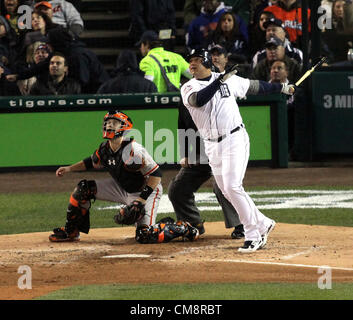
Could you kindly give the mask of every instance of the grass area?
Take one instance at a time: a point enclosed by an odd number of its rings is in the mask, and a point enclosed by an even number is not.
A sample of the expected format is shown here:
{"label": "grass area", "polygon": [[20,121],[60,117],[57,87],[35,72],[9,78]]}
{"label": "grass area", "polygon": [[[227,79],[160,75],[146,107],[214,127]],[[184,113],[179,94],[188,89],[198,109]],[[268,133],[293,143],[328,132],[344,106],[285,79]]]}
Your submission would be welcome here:
{"label": "grass area", "polygon": [[[47,193],[45,194],[0,194],[0,234],[11,234],[33,232],[48,231],[65,223],[69,193]],[[277,222],[299,224],[342,226],[353,227],[352,209],[333,208],[325,209],[306,208],[304,209],[288,209],[262,210],[264,214],[277,221]],[[91,212],[91,228],[120,227],[114,223],[113,217],[116,213],[115,209],[103,210],[98,210],[95,208],[111,205],[111,203],[101,201],[97,201],[92,205]],[[221,211],[201,211],[202,218],[207,222],[218,221],[223,221],[223,215]],[[168,214],[159,214],[157,219],[169,216],[175,218],[175,213]],[[249,191],[272,190],[269,188],[253,188]],[[315,189],[319,190],[320,188],[314,186],[310,188],[298,188],[298,190],[311,189]],[[334,188],[332,190],[351,190],[351,188]],[[206,188],[199,191],[211,191]],[[321,188],[321,190],[327,190],[327,188]],[[274,191],[280,188],[273,188]],[[202,203],[203,207],[207,203]],[[217,205],[213,203],[212,206]]]}
{"label": "grass area", "polygon": [[56,291],[37,299],[42,300],[57,300],[61,299],[68,300],[72,299],[77,300],[185,300],[353,300],[353,283],[333,283],[331,289],[319,289],[316,283],[299,283],[295,284],[283,283],[203,283],[199,284],[172,284],[124,285],[120,284],[79,286],[71,287]]}

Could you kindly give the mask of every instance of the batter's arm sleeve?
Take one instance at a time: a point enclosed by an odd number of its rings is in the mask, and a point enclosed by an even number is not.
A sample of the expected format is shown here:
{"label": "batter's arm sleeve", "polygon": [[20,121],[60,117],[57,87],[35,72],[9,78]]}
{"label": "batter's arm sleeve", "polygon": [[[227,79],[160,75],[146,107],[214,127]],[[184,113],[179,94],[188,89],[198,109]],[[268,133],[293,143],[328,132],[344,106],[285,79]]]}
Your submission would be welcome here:
{"label": "batter's arm sleeve", "polygon": [[201,90],[197,92],[196,97],[196,103],[195,107],[201,107],[207,103],[209,101],[210,101],[219,88],[220,84],[220,82],[217,78],[216,80],[212,82],[212,83]]}
{"label": "batter's arm sleeve", "polygon": [[209,85],[197,92],[194,92],[189,95],[188,100],[188,104],[193,107],[201,107],[203,106],[212,98],[219,88],[220,82],[220,80],[216,79]]}
{"label": "batter's arm sleeve", "polygon": [[270,83],[260,80],[250,80],[250,84],[247,92],[246,95],[259,95],[268,94],[281,93],[282,88],[282,84],[278,83]]}

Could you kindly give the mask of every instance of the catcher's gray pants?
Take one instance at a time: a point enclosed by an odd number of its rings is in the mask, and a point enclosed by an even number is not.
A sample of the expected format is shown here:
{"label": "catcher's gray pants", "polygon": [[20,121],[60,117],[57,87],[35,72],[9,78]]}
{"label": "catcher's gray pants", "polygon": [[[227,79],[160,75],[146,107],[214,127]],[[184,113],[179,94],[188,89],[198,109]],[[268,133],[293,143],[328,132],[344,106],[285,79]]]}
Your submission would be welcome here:
{"label": "catcher's gray pants", "polygon": [[[168,196],[173,206],[178,220],[184,220],[189,222],[194,225],[195,225],[201,222],[200,212],[196,206],[194,193],[200,188],[202,184],[212,177],[211,168],[207,165],[199,165],[188,168],[181,168],[175,178],[173,178],[168,187]],[[231,228],[241,224],[239,217],[236,211],[229,201],[225,197],[215,182],[213,184],[213,190],[222,209],[224,215],[225,225],[226,228]]]}
{"label": "catcher's gray pants", "polygon": [[[100,180],[96,181],[97,186],[97,190],[96,199],[114,202],[126,205],[130,204],[134,200],[139,197],[140,192],[132,193],[128,193],[117,184],[113,178],[107,178],[109,179]],[[153,192],[146,201],[145,208],[146,213],[144,217],[136,224],[139,226],[144,224],[147,225],[151,225],[155,224],[157,213],[159,203],[162,196],[163,190],[162,185],[158,183],[158,185]]]}

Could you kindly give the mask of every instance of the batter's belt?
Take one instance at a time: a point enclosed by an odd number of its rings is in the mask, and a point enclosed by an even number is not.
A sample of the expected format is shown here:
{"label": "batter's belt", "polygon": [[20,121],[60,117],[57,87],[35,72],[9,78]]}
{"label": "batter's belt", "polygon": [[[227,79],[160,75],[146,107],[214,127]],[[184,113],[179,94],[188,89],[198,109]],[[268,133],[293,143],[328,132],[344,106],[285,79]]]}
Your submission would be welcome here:
{"label": "batter's belt", "polygon": [[[222,141],[228,134],[224,134],[224,135],[217,137],[219,138],[211,139],[207,139],[207,141],[215,142],[219,142],[218,143]],[[241,125],[231,130],[229,134],[230,135],[238,131],[242,128],[244,128],[244,126],[242,123]]]}

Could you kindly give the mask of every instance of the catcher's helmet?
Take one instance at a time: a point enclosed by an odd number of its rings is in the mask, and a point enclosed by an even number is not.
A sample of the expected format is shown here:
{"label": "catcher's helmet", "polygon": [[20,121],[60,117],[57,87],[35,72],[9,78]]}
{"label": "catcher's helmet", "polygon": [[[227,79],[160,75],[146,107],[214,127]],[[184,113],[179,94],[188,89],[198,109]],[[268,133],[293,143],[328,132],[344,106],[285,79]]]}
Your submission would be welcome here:
{"label": "catcher's helmet", "polygon": [[211,69],[212,67],[212,58],[210,54],[207,50],[203,49],[193,49],[187,57],[187,61],[191,61],[189,60],[193,57],[198,57],[202,58],[202,63],[206,68]]}
{"label": "catcher's helmet", "polygon": [[[124,133],[126,131],[132,129],[133,125],[132,121],[127,115],[120,111],[110,111],[104,116],[103,127],[103,138],[108,139],[112,139],[117,137],[121,137]],[[120,121],[121,125],[121,127],[117,130],[113,130],[107,129],[106,124],[107,126],[107,121],[110,119],[114,119]]]}

